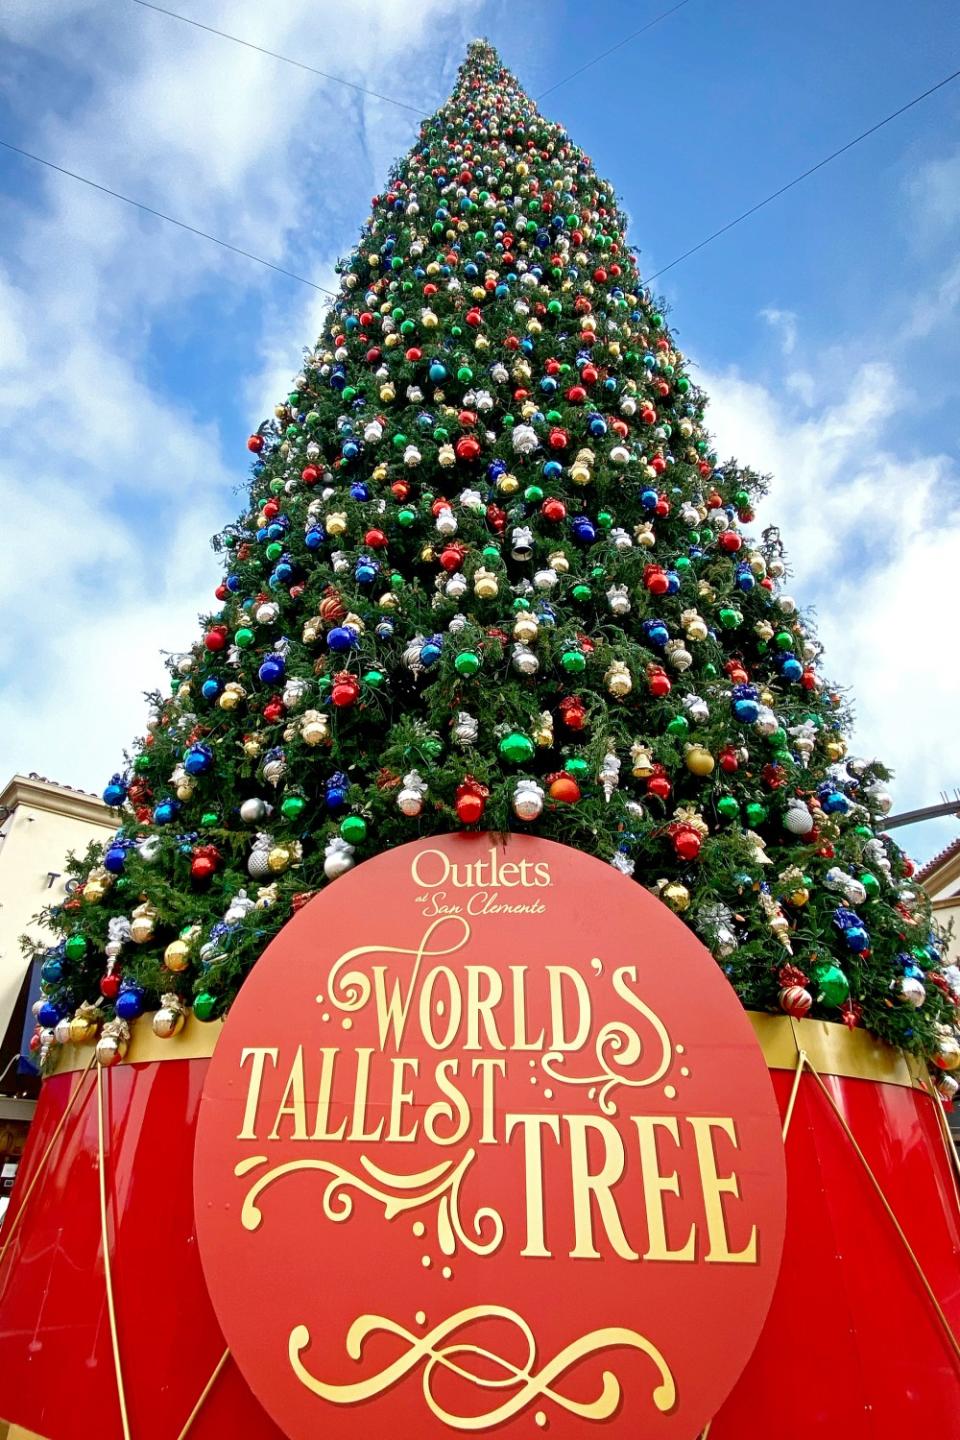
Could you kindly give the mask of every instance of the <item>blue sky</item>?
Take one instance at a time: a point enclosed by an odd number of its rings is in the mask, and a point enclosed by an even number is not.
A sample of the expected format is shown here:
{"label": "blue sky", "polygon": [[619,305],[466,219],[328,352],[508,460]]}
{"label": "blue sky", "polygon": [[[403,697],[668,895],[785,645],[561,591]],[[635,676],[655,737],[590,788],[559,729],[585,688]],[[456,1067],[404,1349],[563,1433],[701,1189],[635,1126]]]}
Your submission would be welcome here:
{"label": "blue sky", "polygon": [[[219,576],[207,537],[235,514],[247,468],[244,438],[284,393],[322,319],[323,296],[0,151],[0,492],[5,496],[6,563],[0,570],[0,776],[30,769],[98,791],[145,718],[141,692],[161,682],[160,651],[186,648]],[[656,282],[713,401],[709,417],[722,451],[776,476],[763,518],[780,525],[794,567],[793,594],[816,608],[831,677],[854,690],[858,749],[897,768],[896,805],[906,809],[959,785],[956,569],[960,566],[960,82],[956,82]],[[0,68],[0,136],[329,286],[335,257],[348,251],[392,160],[413,143],[417,115],[319,79],[124,0],[7,0]],[[646,275],[960,64],[956,5],[927,0],[910,14],[886,0],[848,4],[694,0],[542,101],[619,190]],[[671,0],[597,4],[366,0],[286,0],[267,13],[251,0],[169,0],[171,8],[429,111],[445,98],[469,38],[485,33],[534,97],[665,9]],[[920,858],[949,841],[958,827],[952,820],[901,833]]]}

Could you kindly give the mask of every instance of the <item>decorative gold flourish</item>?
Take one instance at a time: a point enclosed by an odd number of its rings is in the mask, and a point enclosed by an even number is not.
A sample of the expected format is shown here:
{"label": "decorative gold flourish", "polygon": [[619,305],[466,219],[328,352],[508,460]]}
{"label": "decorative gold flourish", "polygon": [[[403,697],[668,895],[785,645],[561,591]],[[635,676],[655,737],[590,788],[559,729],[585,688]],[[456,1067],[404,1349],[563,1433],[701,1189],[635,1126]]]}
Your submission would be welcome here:
{"label": "decorative gold flourish", "polygon": [[[323,1193],[322,1208],[326,1218],[336,1223],[347,1221],[353,1213],[354,1199],[350,1191],[357,1191],[382,1204],[387,1221],[402,1213],[437,1203],[437,1240],[443,1255],[454,1256],[458,1242],[479,1256],[492,1254],[501,1242],[504,1229],[502,1217],[496,1210],[485,1206],[475,1210],[469,1235],[460,1216],[461,1188],[465,1175],[476,1158],[476,1152],[471,1146],[458,1161],[451,1160],[416,1174],[395,1174],[380,1168],[364,1154],[358,1158],[370,1181],[328,1160],[305,1158],[280,1164],[260,1175],[245,1194],[240,1221],[249,1232],[258,1229],[264,1218],[258,1202],[263,1192],[282,1177],[311,1169],[331,1176]],[[268,1156],[252,1156],[236,1164],[234,1173],[240,1177],[268,1163]]]}
{"label": "decorative gold flourish", "polygon": [[[327,988],[330,1001],[341,1011],[352,1013],[363,1009],[371,995],[371,980],[369,970],[364,968],[346,969],[352,962],[368,955],[403,955],[416,957],[408,986],[409,997],[414,993],[422,958],[449,955],[462,948],[470,938],[471,930],[466,918],[450,915],[435,920],[427,929],[418,947],[414,949],[377,944],[360,946],[345,952],[333,964],[327,977]],[[459,938],[445,949],[431,950],[428,945],[434,933],[442,927],[451,925],[459,930]]]}
{"label": "decorative gold flourish", "polygon": [[598,1032],[595,1043],[595,1057],[601,1073],[585,1076],[575,1076],[562,1072],[567,1058],[561,1051],[550,1051],[541,1057],[541,1068],[554,1080],[562,1084],[600,1086],[598,1104],[604,1115],[616,1114],[616,1106],[610,1097],[612,1091],[621,1084],[635,1088],[644,1088],[660,1081],[669,1069],[672,1056],[672,1047],[669,1035],[662,1021],[639,997],[632,995],[631,1002],[645,1017],[652,1027],[659,1043],[659,1052],[649,1073],[631,1075],[625,1072],[638,1065],[645,1056],[644,1042],[633,1027],[621,1022],[609,1022]]}
{"label": "decorative gold flourish", "polygon": [[[290,1333],[288,1351],[291,1367],[302,1384],[320,1398],[338,1405],[356,1404],[383,1393],[426,1360],[422,1381],[423,1399],[435,1417],[454,1430],[478,1431],[499,1425],[543,1397],[583,1420],[606,1420],[617,1410],[622,1394],[619,1378],[609,1370],[603,1370],[600,1394],[592,1401],[576,1401],[552,1387],[573,1366],[590,1355],[616,1347],[642,1351],[652,1360],[660,1377],[652,1392],[653,1403],[662,1414],[668,1412],[676,1402],[676,1387],[672,1372],[657,1347],[632,1329],[614,1326],[592,1331],[567,1346],[537,1371],[536,1341],[529,1324],[515,1312],[504,1307],[479,1305],[463,1309],[418,1337],[393,1320],[377,1315],[361,1315],[351,1324],[346,1337],[346,1351],[352,1360],[361,1361],[364,1342],[369,1335],[380,1333],[395,1335],[409,1347],[380,1372],[352,1384],[331,1384],[318,1379],[305,1367],[301,1356],[312,1340],[307,1326],[298,1325]],[[434,1382],[439,1370],[448,1370],[480,1390],[513,1391],[482,1414],[457,1414],[440,1406],[434,1393]],[[526,1358],[520,1366],[481,1346],[453,1339],[457,1332],[480,1320],[504,1320],[516,1327],[525,1342]],[[475,1373],[465,1363],[470,1356],[500,1373]]]}

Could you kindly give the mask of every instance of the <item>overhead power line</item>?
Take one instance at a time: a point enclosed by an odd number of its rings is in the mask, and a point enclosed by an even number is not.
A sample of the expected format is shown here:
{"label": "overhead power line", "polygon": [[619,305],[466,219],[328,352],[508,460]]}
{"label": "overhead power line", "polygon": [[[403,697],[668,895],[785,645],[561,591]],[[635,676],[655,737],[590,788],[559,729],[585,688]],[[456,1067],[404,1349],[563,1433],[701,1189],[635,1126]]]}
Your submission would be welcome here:
{"label": "overhead power line", "polygon": [[652,275],[646,278],[646,283],[650,283],[724,234],[870,136],[960,76],[958,69],[912,99],[798,175],[684,252]]}
{"label": "overhead power line", "polygon": [[[547,95],[552,93],[570,80],[580,75],[623,47],[668,17],[684,7],[691,0],[681,0],[671,8],[662,12],[609,48],[538,94],[534,98],[537,103]],[[144,3],[144,0],[136,0],[136,3]]]}
{"label": "overhead power line", "polygon": [[211,242],[226,250],[253,261],[322,293],[338,298],[337,293],[268,260],[167,214],[91,179],[1,139],[0,146],[8,150],[120,201],[182,230]]}
{"label": "overhead power line", "polygon": [[357,83],[321,70],[304,62],[278,53],[264,47],[150,2],[150,0],[132,0],[136,4],[221,38],[325,79],[406,110],[420,116],[423,110],[408,103],[372,90]]}

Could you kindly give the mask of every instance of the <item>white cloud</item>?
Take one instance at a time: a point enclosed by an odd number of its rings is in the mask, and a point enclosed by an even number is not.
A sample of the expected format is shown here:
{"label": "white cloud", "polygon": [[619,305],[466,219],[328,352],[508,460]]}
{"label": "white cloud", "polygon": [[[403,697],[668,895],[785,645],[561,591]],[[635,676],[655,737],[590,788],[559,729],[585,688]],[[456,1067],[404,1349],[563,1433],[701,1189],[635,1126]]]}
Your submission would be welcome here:
{"label": "white cloud", "polygon": [[797,317],[795,312],[768,306],[760,311],[761,316],[780,335],[782,352],[786,357],[792,354],[796,347],[797,339]]}
{"label": "white cloud", "polygon": [[911,218],[915,239],[922,244],[928,244],[955,230],[960,220],[960,147],[951,153],[925,162],[907,182],[907,192],[911,201]]}
{"label": "white cloud", "polygon": [[[905,455],[892,448],[887,429],[906,391],[905,380],[886,362],[865,362],[849,376],[845,390],[818,399],[813,413],[798,411],[789,392],[744,379],[733,370],[703,376],[711,401],[709,417],[721,451],[774,476],[770,494],[759,508],[757,526],[778,525],[793,572],[789,587],[800,604],[815,606],[818,633],[825,646],[825,671],[836,684],[851,687],[856,713],[855,742],[860,753],[878,757],[896,771],[895,802],[899,810],[936,802],[942,789],[957,785],[956,717],[960,706],[960,673],[954,663],[957,565],[960,558],[960,513],[955,462],[939,453]],[[923,855],[936,849],[956,828],[949,822],[917,831],[909,839]]]}
{"label": "white cloud", "polygon": [[[145,721],[141,692],[164,684],[160,651],[184,649],[196,635],[196,612],[211,609],[219,568],[207,539],[237,512],[233,485],[247,469],[236,436],[222,437],[214,420],[193,412],[185,385],[172,397],[157,379],[154,326],[192,325],[191,308],[216,286],[263,317],[257,344],[239,366],[253,426],[288,389],[304,344],[314,341],[327,300],[288,281],[62,177],[24,165],[22,200],[8,204],[0,247],[0,492],[11,498],[9,562],[0,569],[0,780],[15,770],[38,770],[72,784],[99,789]],[[333,279],[332,256],[351,245],[362,214],[340,214],[340,198],[352,185],[377,190],[392,158],[411,144],[417,116],[140,8],[90,0],[11,0],[5,8],[4,90],[24,147],[327,285]],[[412,11],[389,0],[363,0],[319,13],[309,0],[294,0],[272,13],[222,2],[205,7],[204,21],[406,101],[425,114],[444,96],[463,53],[472,5],[425,0]],[[51,84],[51,65],[69,83]],[[47,98],[38,118],[37,90]]]}

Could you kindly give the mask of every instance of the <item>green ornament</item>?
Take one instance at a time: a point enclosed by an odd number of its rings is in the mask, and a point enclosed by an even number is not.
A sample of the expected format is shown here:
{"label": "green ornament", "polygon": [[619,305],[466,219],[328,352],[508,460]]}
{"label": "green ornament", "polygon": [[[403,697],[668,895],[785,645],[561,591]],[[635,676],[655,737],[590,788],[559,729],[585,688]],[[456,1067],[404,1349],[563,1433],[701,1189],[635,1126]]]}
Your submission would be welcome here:
{"label": "green ornament", "polygon": [[586,760],[581,757],[570,757],[564,763],[564,770],[578,779],[586,777],[589,772],[589,766]]}
{"label": "green ornament", "polygon": [[467,677],[475,675],[481,667],[481,658],[477,652],[470,650],[466,650],[457,655],[454,662],[454,667],[459,675]]}
{"label": "green ornament", "polygon": [[214,1018],[217,1004],[216,997],[209,992],[203,991],[194,997],[193,1010],[197,1019],[201,1021],[207,1021]]}
{"label": "green ornament", "polygon": [[556,299],[552,299],[547,306],[548,312],[553,315],[560,315],[562,312],[562,305],[560,301]]}
{"label": "green ornament", "polygon": [[219,819],[217,811],[206,811],[201,816],[201,827],[208,828],[217,824]]}
{"label": "green ornament", "polygon": [[725,795],[720,798],[717,802],[717,811],[723,818],[731,820],[738,818],[740,809],[738,801],[733,796]]}
{"label": "green ornament", "polygon": [[579,603],[583,603],[590,600],[592,592],[590,586],[584,583],[578,583],[573,588],[571,593],[574,599]]}
{"label": "green ornament", "polygon": [[271,480],[269,488],[271,493],[276,495],[282,492],[284,488],[284,481],[278,477]]}
{"label": "green ornament", "polygon": [[703,674],[705,678],[716,678],[718,671],[716,665],[712,662],[707,662],[703,667]]}
{"label": "green ornament", "polygon": [[306,800],[301,795],[290,795],[285,798],[281,805],[281,813],[287,820],[296,820],[303,812],[306,807]]}
{"label": "green ornament", "polygon": [[597,524],[604,529],[610,529],[613,524],[613,516],[608,510],[600,510],[597,515]]}
{"label": "green ornament", "polygon": [[657,312],[653,312],[650,316],[650,322],[653,328],[658,329],[662,328],[664,323],[663,316]]}
{"label": "green ornament", "polygon": [[272,562],[278,560],[283,553],[283,547],[281,543],[276,540],[267,545],[265,553],[268,560]]}
{"label": "green ornament", "polygon": [[357,391],[356,387],[347,385],[342,392],[342,398],[345,403],[350,403],[357,397]]}
{"label": "green ornament", "polygon": [[398,591],[404,589],[405,581],[403,575],[398,572],[392,572],[390,578],[391,587],[394,591]]}
{"label": "green ornament", "polygon": [[524,494],[524,498],[527,503],[534,504],[540,503],[544,497],[544,492],[541,486],[533,484],[526,487]]}
{"label": "green ornament", "polygon": [[482,553],[482,558],[488,562],[495,562],[499,560],[501,552],[497,545],[491,543],[484,546]]}
{"label": "green ornament", "polygon": [[765,806],[759,802],[749,802],[746,807],[746,817],[748,825],[755,827],[760,825],[767,819],[767,811]]}
{"label": "green ornament", "polygon": [[790,650],[793,646],[793,636],[787,632],[781,631],[776,634],[775,639],[775,643],[777,647],[783,650]]}
{"label": "green ornament", "polygon": [[443,749],[442,742],[435,736],[427,736],[422,743],[422,751],[429,759],[434,760],[438,759],[442,753]]}
{"label": "green ornament", "polygon": [[392,438],[392,443],[395,449],[401,449],[405,447],[408,442],[408,436],[401,431],[396,433]]}
{"label": "green ornament", "polygon": [[512,731],[501,739],[499,746],[499,753],[511,763],[521,764],[533,757],[535,746],[529,737],[518,731]]}
{"label": "green ornament", "polygon": [[457,372],[457,378],[461,383],[468,384],[473,380],[474,373],[471,367],[467,365],[462,365]]}
{"label": "green ornament", "polygon": [[361,678],[363,683],[374,689],[379,688],[384,682],[385,677],[383,672],[376,668],[372,668],[364,673]]}
{"label": "green ornament", "polygon": [[144,753],[140,753],[135,758],[133,764],[134,770],[138,772],[144,772],[149,769],[150,762],[148,756]]}
{"label": "green ornament", "polygon": [[688,719],[682,715],[677,715],[671,719],[666,728],[668,734],[676,736],[681,736],[687,734],[690,728]]}
{"label": "green ornament", "polygon": [[416,519],[416,511],[409,507],[404,507],[398,512],[397,517],[398,524],[405,528],[411,526]]}
{"label": "green ornament", "polygon": [[691,568],[691,559],[687,556],[679,556],[673,563],[673,568],[679,571],[683,571]]}
{"label": "green ornament", "polygon": [[83,958],[87,950],[87,940],[81,935],[72,935],[66,940],[64,948],[66,957],[70,960],[78,960]]}
{"label": "green ornament", "polygon": [[719,614],[719,620],[724,629],[733,629],[739,627],[743,619],[742,613],[733,607],[725,606],[720,609]]}
{"label": "green ornament", "polygon": [[819,990],[819,999],[827,1006],[837,1008],[848,999],[850,991],[850,984],[844,972],[834,962],[814,967],[813,975]]}
{"label": "green ornament", "polygon": [[367,832],[367,822],[362,816],[352,815],[344,818],[339,827],[341,837],[350,844],[359,844],[365,839]]}
{"label": "green ornament", "polygon": [[586,658],[578,648],[564,651],[561,657],[561,665],[565,672],[571,674],[581,674],[586,668]]}
{"label": "green ornament", "polygon": [[243,648],[249,647],[254,641],[254,633],[252,629],[248,627],[240,627],[235,633],[234,640],[238,647]]}
{"label": "green ornament", "polygon": [[860,882],[867,891],[868,898],[872,899],[877,897],[880,892],[880,883],[878,877],[871,872],[867,871],[859,875]]}

